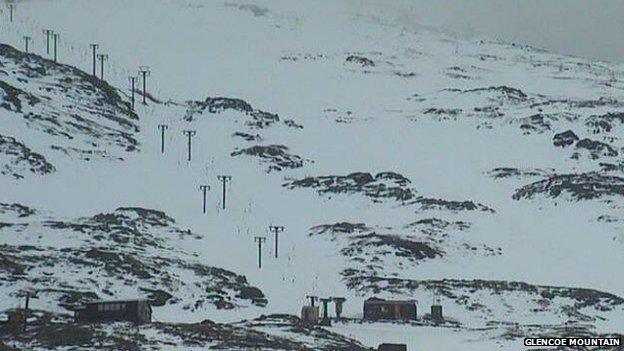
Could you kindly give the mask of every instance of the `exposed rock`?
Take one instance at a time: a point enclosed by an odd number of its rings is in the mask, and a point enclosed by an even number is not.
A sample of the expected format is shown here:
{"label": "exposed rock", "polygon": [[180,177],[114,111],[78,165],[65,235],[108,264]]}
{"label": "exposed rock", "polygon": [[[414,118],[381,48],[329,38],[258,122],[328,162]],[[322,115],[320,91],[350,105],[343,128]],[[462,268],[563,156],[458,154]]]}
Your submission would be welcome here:
{"label": "exposed rock", "polygon": [[599,165],[602,171],[605,172],[624,172],[624,163],[620,162],[616,164],[611,163],[601,162]]}
{"label": "exposed rock", "polygon": [[309,236],[328,238],[337,244],[338,253],[348,259],[350,265],[340,273],[347,282],[356,277],[381,276],[399,276],[403,270],[425,262],[445,257],[450,260],[457,256],[470,255],[478,255],[489,256],[501,254],[501,248],[495,249],[482,244],[472,244],[465,238],[458,238],[454,234],[467,230],[470,226],[467,222],[449,222],[439,219],[431,218],[412,223],[401,229],[369,227],[362,223],[354,223],[342,222],[331,224],[318,225],[310,229]]}
{"label": "exposed rock", "polygon": [[613,157],[618,156],[618,152],[611,146],[609,144],[585,138],[580,140],[576,143],[576,149],[584,149],[588,151],[592,159],[597,159],[601,157]]}
{"label": "exposed rock", "polygon": [[453,117],[457,116],[457,115],[461,114],[462,110],[460,109],[452,109],[434,108],[430,108],[425,110],[423,113],[426,114],[431,114],[448,116]]}
{"label": "exposed rock", "polygon": [[363,67],[371,67],[375,66],[375,65],[374,61],[363,56],[355,55],[349,55],[346,59],[347,62],[354,63],[359,65]]}
{"label": "exposed rock", "polygon": [[490,86],[490,87],[470,89],[468,90],[464,90],[463,93],[484,92],[494,92],[514,101],[524,101],[529,97],[521,90],[516,88],[505,86]]}
{"label": "exposed rock", "polygon": [[[0,282],[13,298],[19,292],[19,288],[25,284],[38,288],[39,303],[71,310],[75,304],[96,298],[114,298],[120,293],[135,290],[137,294],[154,300],[154,305],[171,304],[179,305],[180,310],[196,310],[212,306],[218,309],[233,309],[249,305],[265,306],[268,302],[260,290],[249,285],[245,277],[224,269],[208,266],[199,262],[196,256],[181,249],[177,242],[201,238],[190,231],[177,228],[174,220],[163,212],[149,209],[126,207],[107,213],[71,220],[51,220],[23,223],[18,226],[0,227],[0,253]],[[63,271],[63,276],[52,273]]]}
{"label": "exposed rock", "polygon": [[280,120],[278,115],[253,108],[249,103],[241,99],[221,97],[208,97],[202,101],[191,101],[187,102],[187,107],[186,116],[183,118],[187,121],[192,121],[196,115],[202,114],[206,109],[211,113],[219,113],[226,110],[232,110],[240,112],[251,118],[251,119],[245,123],[250,127],[259,128],[264,128],[273,124]]}
{"label": "exposed rock", "polygon": [[590,128],[593,133],[611,132],[614,126],[614,123],[624,124],[624,112],[618,112],[616,113],[608,113],[600,115],[593,115],[585,120],[585,125]]}
{"label": "exposed rock", "polygon": [[373,176],[369,173],[360,172],[356,172],[343,176],[328,176],[310,177],[285,183],[284,186],[290,189],[301,188],[311,188],[316,189],[319,194],[354,194],[359,193],[376,201],[380,201],[383,199],[393,199],[399,201],[405,201],[415,198],[415,192],[407,186],[411,183],[407,178],[397,173],[391,172],[383,172]]}
{"label": "exposed rock", "polygon": [[533,132],[537,132],[542,133],[547,131],[551,129],[551,123],[548,116],[544,114],[540,113],[539,114],[535,114],[525,118],[519,120],[521,129],[528,133]]}
{"label": "exposed rock", "polygon": [[232,135],[235,136],[240,137],[247,141],[257,141],[262,140],[262,138],[259,134],[255,134],[255,135],[247,133],[241,132],[236,132]]}
{"label": "exposed rock", "polygon": [[12,214],[16,214],[18,218],[23,218],[28,217],[37,213],[35,209],[21,204],[15,203],[10,204],[6,203],[0,203],[0,214],[5,214],[7,213]]}
{"label": "exposed rock", "polygon": [[573,200],[582,200],[595,199],[613,196],[624,196],[624,178],[616,176],[605,175],[595,172],[572,174],[554,175],[542,180],[527,185],[515,191],[512,198],[517,200],[525,198],[529,199],[541,194],[555,199],[564,193],[570,195]]}
{"label": "exposed rock", "polygon": [[24,178],[28,174],[43,175],[51,173],[56,170],[54,166],[48,162],[44,156],[33,151],[24,144],[12,137],[6,136],[0,134],[0,174],[12,177],[16,179]]}
{"label": "exposed rock", "polygon": [[500,168],[496,168],[489,172],[488,173],[491,177],[496,178],[523,178],[528,177],[543,176],[548,174],[553,171],[547,171],[539,169],[522,169],[507,167],[502,167]]}
{"label": "exposed rock", "polygon": [[269,12],[268,8],[252,4],[241,4],[231,3],[227,3],[224,5],[231,7],[235,7],[239,9],[239,10],[243,10],[252,12],[255,17],[260,17],[265,15]]}
{"label": "exposed rock", "polygon": [[[126,322],[81,324],[72,323],[71,317],[63,314],[56,314],[35,309],[30,315],[28,332],[21,332],[21,323],[10,323],[0,326],[0,339],[23,350],[95,349],[100,350],[143,350],[192,349],[234,351],[260,349],[280,351],[373,351],[354,340],[318,326],[309,326],[295,316],[275,314],[237,323],[218,323],[207,320],[197,323],[169,323],[159,322],[138,326]],[[14,315],[22,311],[10,310],[6,314]]]}
{"label": "exposed rock", "polygon": [[494,209],[482,204],[467,200],[465,201],[456,201],[440,199],[420,197],[409,203],[420,204],[422,210],[439,210],[462,211],[481,211],[486,212],[495,213]]}
{"label": "exposed rock", "polygon": [[461,310],[461,315],[452,316],[464,320],[470,320],[473,327],[475,318],[489,325],[494,321],[521,323],[525,321],[533,321],[537,315],[548,316],[549,320],[569,323],[575,321],[586,322],[600,320],[603,313],[611,311],[624,311],[624,299],[612,294],[592,289],[534,285],[523,282],[492,280],[457,280],[453,279],[433,280],[417,280],[376,276],[365,276],[349,275],[348,286],[364,295],[381,293],[391,296],[417,298],[430,296],[432,291],[436,291],[446,309]]}
{"label": "exposed rock", "polygon": [[295,122],[294,120],[288,119],[289,120],[284,120],[284,124],[289,127],[297,129],[303,129],[303,127],[302,125]]}
{"label": "exposed rock", "polygon": [[257,145],[252,147],[236,151],[230,154],[233,156],[245,155],[258,157],[264,162],[269,164],[267,172],[274,171],[281,171],[285,169],[293,169],[302,167],[305,161],[299,156],[288,153],[288,148],[283,145],[265,145],[267,146]]}
{"label": "exposed rock", "polygon": [[560,147],[564,147],[572,145],[577,142],[579,138],[574,132],[570,130],[567,130],[564,132],[556,134],[553,138],[553,142],[554,146]]}
{"label": "exposed rock", "polygon": [[138,117],[130,108],[130,103],[122,99],[115,88],[103,81],[71,66],[57,63],[34,54],[25,53],[5,44],[0,44],[0,57],[2,62],[0,73],[3,77],[0,83],[0,108],[16,113],[22,117],[21,123],[32,129],[56,138],[60,142],[84,150],[91,150],[96,154],[105,150],[109,153],[122,154],[138,150],[138,142],[133,135],[139,131],[137,123]]}

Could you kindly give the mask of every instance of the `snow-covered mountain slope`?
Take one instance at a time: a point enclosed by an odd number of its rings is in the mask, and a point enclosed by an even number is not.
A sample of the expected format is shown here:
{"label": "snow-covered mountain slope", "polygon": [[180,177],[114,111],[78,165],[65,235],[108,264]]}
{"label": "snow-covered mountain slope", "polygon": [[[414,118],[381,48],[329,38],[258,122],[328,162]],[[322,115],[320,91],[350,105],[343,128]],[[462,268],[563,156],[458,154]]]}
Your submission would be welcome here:
{"label": "snow-covered mountain slope", "polygon": [[[373,349],[364,347],[361,343],[318,327],[314,327],[303,323],[297,317],[288,315],[278,315],[262,316],[253,320],[226,324],[205,320],[198,323],[175,324],[160,322],[145,326],[135,326],[128,323],[118,323],[90,325],[73,325],[67,315],[57,315],[41,311],[34,311],[31,323],[31,331],[17,336],[24,346],[31,350],[68,349],[82,349],[86,348],[124,350],[153,349],[182,350],[245,350],[266,349],[284,351],[368,351]],[[0,347],[6,347],[1,340]]]}
{"label": "snow-covered mountain slope", "polygon": [[71,311],[75,305],[89,300],[111,298],[118,296],[144,295],[152,300],[154,306],[169,306],[177,309],[195,311],[203,309],[233,309],[250,305],[265,306],[266,299],[260,290],[249,285],[245,277],[229,271],[201,263],[196,254],[184,252],[176,247],[175,241],[196,241],[201,239],[201,235],[177,228],[174,220],[162,212],[139,208],[120,208],[110,213],[102,213],[87,218],[69,219],[54,219],[0,223],[3,279],[0,283],[4,295],[18,298],[23,288],[30,286],[37,289],[42,301],[51,302],[48,308],[53,310],[59,306]]}
{"label": "snow-covered mountain slope", "polygon": [[[30,173],[37,174],[47,174],[55,171],[54,165],[49,163],[48,158],[59,158],[64,155],[78,160],[123,159],[125,152],[137,151],[138,144],[133,134],[138,133],[137,116],[130,109],[130,104],[122,99],[116,90],[103,81],[71,66],[56,63],[35,54],[25,53],[3,43],[0,47],[0,75],[2,79],[0,86],[0,104],[5,122],[0,133],[0,145],[2,153],[2,174],[19,179]],[[20,141],[19,137],[28,137],[26,141]]]}
{"label": "snow-covered mountain slope", "polygon": [[[347,1],[246,3],[139,1],[91,1],[19,2],[14,22],[2,22],[3,40],[18,48],[22,35],[50,27],[61,33],[60,64],[7,47],[11,67],[34,66],[33,72],[12,67],[0,81],[20,98],[8,99],[1,113],[6,176],[1,178],[0,236],[4,259],[0,279],[6,296],[1,308],[12,309],[23,303],[17,291],[30,284],[42,292],[32,307],[46,313],[66,313],[77,292],[105,298],[148,297],[160,302],[153,315],[161,323],[139,330],[144,347],[184,347],[180,339],[198,330],[217,341],[193,346],[237,350],[250,345],[222,344],[221,333],[236,327],[244,337],[252,329],[267,334],[265,324],[298,325],[290,316],[258,321],[259,314],[298,314],[308,295],[345,296],[345,320],[328,329],[371,348],[382,342],[404,342],[414,349],[469,350],[522,349],[521,337],[537,335],[622,335],[624,286],[619,278],[624,261],[623,206],[622,66],[590,61],[511,43],[460,38],[424,29],[417,32],[378,20],[374,14],[355,13]],[[416,323],[361,322],[363,300],[372,296],[418,300],[419,319]],[[137,104],[135,116],[128,108],[127,80],[140,65],[150,65],[148,104]],[[308,339],[281,329],[275,342],[287,350],[303,346],[323,350],[335,336]],[[106,84],[77,69],[89,70],[92,41],[108,54]],[[434,324],[426,317],[434,294],[441,299],[448,323]],[[77,149],[124,159],[117,162],[84,162]],[[277,255],[270,225],[284,226]],[[204,215],[200,185],[210,185]],[[266,237],[259,269],[257,236]],[[109,333],[120,326],[96,326],[93,334]],[[233,177],[225,186],[227,203],[223,204],[221,175]],[[44,66],[51,76],[28,79]],[[186,131],[194,131],[190,162]],[[59,122],[50,136],[43,121]],[[8,345],[34,346],[16,337]],[[166,125],[163,154],[159,125]],[[29,111],[49,118],[29,121]],[[46,326],[33,327],[33,332],[50,333]],[[215,320],[216,326],[197,324],[204,319]],[[33,49],[43,54],[40,40]],[[41,101],[31,106],[30,95]],[[175,31],[162,23],[176,23]]]}

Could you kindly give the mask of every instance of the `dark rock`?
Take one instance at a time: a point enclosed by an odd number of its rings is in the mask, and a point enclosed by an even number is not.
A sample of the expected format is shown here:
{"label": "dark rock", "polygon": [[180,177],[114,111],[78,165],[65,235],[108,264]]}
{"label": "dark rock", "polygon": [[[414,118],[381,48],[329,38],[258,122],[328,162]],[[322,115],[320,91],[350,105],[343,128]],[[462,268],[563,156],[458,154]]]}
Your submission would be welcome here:
{"label": "dark rock", "polygon": [[585,138],[580,140],[576,143],[576,149],[584,149],[588,150],[592,159],[596,159],[604,156],[609,157],[613,157],[618,156],[618,152],[612,147],[609,144]]}
{"label": "dark rock", "polygon": [[464,201],[456,201],[440,199],[420,197],[410,203],[421,204],[421,209],[425,210],[440,209],[454,211],[480,211],[494,213],[496,212],[493,209],[485,205],[468,200]]}
{"label": "dark rock", "polygon": [[230,154],[231,156],[248,155],[257,157],[269,164],[268,172],[273,171],[281,171],[285,169],[293,169],[302,167],[305,161],[299,156],[288,153],[288,148],[283,145],[265,145],[267,146],[257,145],[252,147],[236,151]]}
{"label": "dark rock", "polygon": [[248,133],[240,132],[236,132],[232,135],[235,136],[240,137],[247,141],[258,141],[262,139],[260,135],[258,134],[253,135]]}
{"label": "dark rock", "polygon": [[375,66],[375,65],[374,61],[363,56],[355,55],[349,55],[346,59],[347,62],[354,63],[361,65],[363,67],[371,67]]}
{"label": "dark rock", "polygon": [[573,131],[569,130],[566,131],[561,133],[556,134],[553,138],[553,142],[554,146],[560,147],[564,147],[569,146],[573,144],[579,140],[579,138]]}
{"label": "dark rock", "polygon": [[587,127],[589,127],[593,133],[609,132],[613,129],[615,121],[620,124],[624,124],[624,112],[618,112],[616,113],[608,113],[601,115],[593,115],[586,119],[585,123]]}
{"label": "dark rock", "polygon": [[539,194],[554,198],[558,197],[564,193],[569,194],[573,200],[584,200],[595,199],[612,196],[624,196],[624,178],[616,176],[605,175],[595,172],[589,172],[589,173],[554,175],[542,180],[527,185],[515,191],[512,199],[519,200],[524,198],[528,199],[532,198]]}
{"label": "dark rock", "polygon": [[290,189],[301,188],[315,188],[319,194],[329,194],[334,193],[353,194],[360,193],[376,201],[384,199],[393,199],[399,201],[406,201],[415,198],[414,191],[408,186],[411,182],[405,177],[397,173],[391,172],[383,172],[374,176],[369,173],[361,172],[356,172],[343,176],[328,176],[310,177],[285,183],[284,186]]}
{"label": "dark rock", "polygon": [[255,109],[248,103],[242,99],[221,97],[208,97],[202,101],[191,101],[187,102],[187,107],[186,114],[184,118],[187,121],[192,121],[196,115],[201,114],[207,109],[210,113],[219,113],[226,110],[232,110],[237,111],[251,118],[246,124],[251,127],[260,128],[265,128],[281,120],[277,114]]}
{"label": "dark rock", "polygon": [[5,163],[0,163],[0,174],[10,176],[16,179],[24,178],[27,173],[39,175],[44,175],[56,171],[55,167],[47,161],[44,156],[33,151],[24,144],[9,136],[4,136],[0,134],[0,155],[4,156]]}

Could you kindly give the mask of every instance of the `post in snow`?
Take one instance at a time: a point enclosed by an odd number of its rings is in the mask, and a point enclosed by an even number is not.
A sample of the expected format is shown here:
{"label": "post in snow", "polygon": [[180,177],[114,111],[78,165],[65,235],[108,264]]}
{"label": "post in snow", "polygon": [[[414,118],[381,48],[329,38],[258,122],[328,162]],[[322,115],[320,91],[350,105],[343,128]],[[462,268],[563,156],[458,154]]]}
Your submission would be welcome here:
{"label": "post in snow", "polygon": [[14,8],[15,5],[12,3],[10,3],[8,4],[10,17],[10,22],[13,22],[13,18]]}
{"label": "post in snow", "polygon": [[184,130],[183,133],[184,134],[188,137],[188,161],[191,161],[192,151],[191,153],[192,143],[192,137],[196,135],[196,131],[194,130]]}
{"label": "post in snow", "polygon": [[103,80],[104,80],[104,62],[108,60],[109,57],[108,54],[99,54],[97,55],[99,62],[100,60],[100,79]]}
{"label": "post in snow", "polygon": [[222,182],[222,209],[225,209],[226,207],[226,183],[229,181],[231,181],[232,177],[227,175],[221,175],[217,176],[218,180]]}
{"label": "post in snow", "polygon": [[53,30],[48,29],[44,29],[43,32],[46,42],[46,54],[49,55],[50,53],[50,39],[54,32]]}
{"label": "post in snow", "polygon": [[333,300],[330,298],[321,298],[320,301],[322,302],[323,306],[323,316],[320,323],[318,324],[325,326],[331,326],[331,321],[329,317],[328,310],[328,304]]}
{"label": "post in snow", "polygon": [[151,72],[149,67],[147,66],[140,66],[139,69],[139,73],[142,77],[143,93],[143,104],[146,104],[146,77],[151,75]]}
{"label": "post in snow", "polygon": [[99,44],[95,43],[89,44],[89,45],[92,51],[92,75],[97,78],[96,70],[96,66],[97,50],[99,48]]}
{"label": "post in snow", "polygon": [[[164,154],[165,148],[165,132],[168,128],[168,125],[160,124],[159,123],[158,127],[161,133],[161,153]],[[135,78],[137,77],[132,77]],[[134,107],[134,102],[133,104]],[[134,97],[133,100],[134,101]]]}
{"label": "post in snow", "polygon": [[29,312],[29,303],[31,298],[36,298],[37,290],[31,287],[27,287],[22,291],[25,295],[25,305],[23,319],[23,331],[25,332],[27,328],[27,323]]}
{"label": "post in snow", "polygon": [[29,53],[29,44],[32,40],[32,37],[24,34],[23,39],[25,43],[25,52],[28,53]]}
{"label": "post in snow", "polygon": [[279,233],[284,231],[284,226],[276,226],[270,225],[269,228],[270,231],[274,232],[275,238],[275,258],[278,258],[278,237]]}
{"label": "post in snow", "polygon": [[206,199],[207,191],[211,190],[209,185],[200,185],[200,191],[202,191],[203,195],[203,212],[204,214],[207,212],[206,203]]}
{"label": "post in snow", "polygon": [[266,243],[266,237],[255,236],[254,239],[255,242],[258,243],[258,267],[261,268],[262,266],[262,245],[265,241]]}
{"label": "post in snow", "polygon": [[57,50],[58,42],[61,34],[55,33],[52,34],[53,42],[53,48],[54,58],[54,62],[57,62]]}
{"label": "post in snow", "polygon": [[131,92],[131,108],[134,112],[135,106],[135,88],[138,77],[134,76],[129,76],[128,78],[129,80]]}

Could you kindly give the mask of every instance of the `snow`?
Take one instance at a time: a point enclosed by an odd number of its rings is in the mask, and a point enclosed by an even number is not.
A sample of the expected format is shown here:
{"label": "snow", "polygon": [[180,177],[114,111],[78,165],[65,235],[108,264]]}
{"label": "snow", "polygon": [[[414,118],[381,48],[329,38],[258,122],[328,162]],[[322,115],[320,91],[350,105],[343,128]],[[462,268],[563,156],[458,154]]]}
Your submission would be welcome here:
{"label": "snow", "polygon": [[[261,110],[279,114],[281,120],[292,119],[304,129],[289,128],[281,122],[258,131],[244,125],[249,117],[235,111],[205,112],[190,122],[184,122],[185,108],[177,105],[138,104],[140,152],[125,154],[125,161],[82,162],[51,153],[38,134],[16,120],[20,118],[3,110],[11,122],[0,125],[0,133],[18,136],[47,155],[58,171],[44,177],[29,177],[23,180],[1,179],[2,202],[17,202],[64,217],[81,217],[109,211],[121,206],[137,206],[165,211],[182,226],[202,235],[201,242],[183,239],[176,243],[182,250],[196,254],[205,263],[243,274],[266,294],[270,303],[265,309],[249,308],[228,313],[198,314],[167,307],[153,309],[157,320],[191,322],[208,318],[221,321],[234,321],[276,312],[298,314],[306,295],[347,296],[346,314],[359,314],[364,297],[345,287],[339,272],[350,265],[335,242],[307,236],[313,226],[345,221],[395,229],[420,219],[434,217],[471,222],[470,242],[501,248],[502,256],[454,255],[408,267],[400,276],[410,279],[482,279],[524,281],[532,284],[595,288],[624,297],[621,269],[624,262],[622,243],[613,241],[622,229],[594,221],[601,214],[619,215],[623,200],[575,202],[544,198],[516,201],[511,198],[514,190],[530,182],[525,179],[494,179],[485,174],[497,167],[555,169],[558,174],[597,169],[597,163],[586,158],[572,160],[567,152],[552,146],[552,134],[572,128],[581,138],[588,133],[579,121],[554,120],[552,132],[524,134],[517,120],[535,113],[527,103],[501,105],[506,118],[487,121],[469,114],[447,119],[423,114],[428,107],[457,108],[467,111],[491,102],[491,95],[457,94],[442,89],[470,89],[504,85],[520,89],[535,100],[557,99],[582,100],[612,97],[621,101],[623,83],[618,79],[610,86],[604,84],[622,67],[600,63],[584,68],[585,60],[497,42],[455,39],[427,29],[414,33],[398,26],[352,15],[348,2],[259,2],[269,11],[262,15],[220,2],[131,0],[99,1],[60,0],[52,2],[19,2],[14,23],[2,22],[0,40],[21,48],[21,35],[32,34],[35,53],[45,54],[40,29],[51,28],[61,33],[59,60],[91,72],[89,43],[98,42],[111,59],[105,65],[107,82],[128,94],[127,76],[135,74],[139,65],[149,65],[148,91],[160,100],[180,102],[221,96],[241,98]],[[361,195],[318,196],[312,189],[288,190],[281,185],[288,179],[327,175],[342,175],[358,171],[374,173],[393,170],[409,178],[419,195],[450,200],[471,200],[492,207],[497,213],[425,211],[391,202],[374,203]],[[331,329],[373,346],[383,341],[402,341],[419,350],[426,344],[440,350],[499,348],[498,342],[469,331],[401,326],[342,324]],[[254,157],[229,155],[239,147],[256,145],[284,144],[292,154],[315,161],[298,169],[266,173],[266,166]],[[621,308],[599,325],[603,332],[622,332]],[[268,225],[284,225],[279,258],[273,258],[273,236],[268,231]],[[231,175],[226,210],[220,209],[220,174]],[[611,106],[585,110],[554,106],[553,112],[569,111],[583,116],[611,111]],[[262,269],[258,269],[254,236],[267,236]],[[191,129],[199,131],[193,141],[193,161],[186,162],[186,138],[181,131]],[[453,79],[445,73],[450,66],[464,67],[474,79]],[[344,61],[354,52],[376,62],[371,68]],[[236,131],[262,134],[263,141],[249,143],[231,135]],[[208,214],[202,215],[200,184],[210,185]],[[158,124],[167,124],[166,151],[161,156]],[[551,323],[551,316],[526,316],[526,323]],[[394,72],[415,73],[415,77],[400,77]],[[335,123],[338,114],[351,123]],[[297,57],[296,61],[280,59],[286,56]],[[505,349],[520,348],[512,342]]]}

